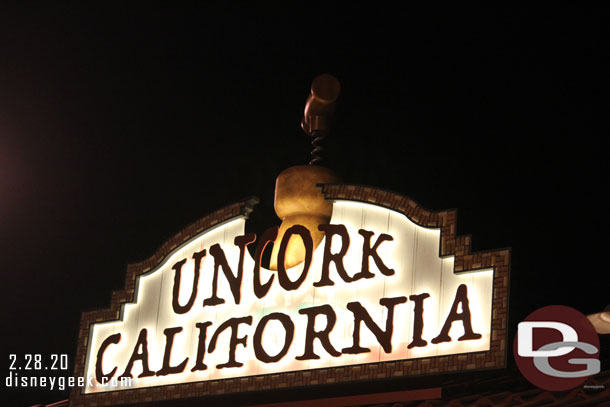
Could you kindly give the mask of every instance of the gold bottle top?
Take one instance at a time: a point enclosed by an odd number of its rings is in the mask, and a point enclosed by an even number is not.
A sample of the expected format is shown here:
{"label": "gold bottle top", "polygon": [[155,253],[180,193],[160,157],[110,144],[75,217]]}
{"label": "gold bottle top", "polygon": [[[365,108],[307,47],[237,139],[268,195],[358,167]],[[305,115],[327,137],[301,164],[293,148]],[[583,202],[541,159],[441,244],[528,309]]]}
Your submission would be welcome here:
{"label": "gold bottle top", "polygon": [[[303,165],[289,168],[280,173],[276,180],[275,198],[274,205],[276,213],[282,222],[272,253],[270,267],[273,271],[277,269],[277,256],[279,249],[279,245],[287,229],[298,224],[304,226],[310,231],[315,249],[319,244],[325,234],[317,229],[319,224],[328,224],[332,214],[332,202],[326,200],[317,184],[340,182],[339,178],[334,172],[327,168],[313,165]],[[285,263],[286,268],[292,267],[303,262],[305,253],[303,245],[298,238],[291,238],[288,244]]]}

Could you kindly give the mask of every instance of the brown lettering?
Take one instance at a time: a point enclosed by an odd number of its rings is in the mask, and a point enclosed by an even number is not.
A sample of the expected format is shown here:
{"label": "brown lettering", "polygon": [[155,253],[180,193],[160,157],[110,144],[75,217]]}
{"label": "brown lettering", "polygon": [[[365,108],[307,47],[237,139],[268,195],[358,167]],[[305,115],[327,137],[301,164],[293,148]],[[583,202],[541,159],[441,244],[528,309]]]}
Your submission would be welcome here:
{"label": "brown lettering", "polygon": [[[204,300],[203,306],[213,306],[225,303],[225,300],[217,296],[218,280],[219,268],[221,268],[229,285],[234,298],[235,304],[240,304],[241,289],[241,285],[243,274],[243,263],[238,264],[238,268],[237,275],[234,275],[229,265],[224,252],[218,243],[216,243],[210,247],[210,253],[214,258],[214,270],[212,286],[212,296]],[[243,261],[243,254],[240,254],[240,261]],[[240,248],[242,252],[245,250],[245,245]]]}
{"label": "brown lettering", "polygon": [[[342,354],[335,349],[330,342],[329,335],[333,328],[336,322],[336,315],[330,305],[324,305],[320,306],[300,309],[298,313],[307,315],[308,319],[305,342],[305,350],[303,355],[295,357],[299,360],[321,359],[318,355],[314,353],[314,346],[313,341],[317,338],[325,349],[331,356],[336,357],[340,356]],[[315,331],[315,317],[322,314],[326,316],[327,322],[326,327],[320,331]]]}
{"label": "brown lettering", "polygon": [[103,379],[106,382],[113,377],[116,372],[117,368],[116,366],[112,369],[110,373],[106,374],[103,373],[102,364],[103,356],[106,349],[110,344],[119,344],[121,337],[120,332],[115,334],[111,335],[103,341],[99,349],[97,354],[97,358],[95,368],[96,379],[98,383],[102,383]]}
{"label": "brown lettering", "polygon": [[[313,250],[313,242],[310,231],[302,225],[294,225],[287,230],[281,242],[278,254],[277,266],[278,268],[278,280],[281,287],[288,291],[297,290],[306,277],[312,260]],[[303,270],[300,277],[294,282],[290,280],[287,274],[285,266],[285,258],[287,247],[291,237],[296,234],[300,236],[305,248],[305,257]]]}
{"label": "brown lettering", "polygon": [[176,314],[183,314],[188,312],[192,307],[197,295],[197,290],[200,271],[200,266],[201,260],[206,254],[206,249],[193,254],[193,258],[195,263],[194,268],[193,284],[190,297],[186,304],[182,307],[179,303],[179,294],[181,278],[181,268],[186,263],[186,258],[174,264],[173,269],[175,270],[174,281],[172,296],[172,305],[173,309]]}
{"label": "brown lettering", "polygon": [[182,362],[178,365],[173,367],[170,365],[171,353],[175,335],[184,329],[181,327],[176,327],[172,328],[168,328],[163,331],[166,337],[166,344],[165,348],[162,368],[155,374],[158,376],[163,376],[171,374],[175,374],[183,372],[185,368],[188,361],[188,357]]}
{"label": "brown lettering", "polygon": [[263,252],[268,244],[274,242],[277,237],[279,227],[275,226],[268,229],[264,232],[257,246],[255,257],[255,264],[253,272],[253,287],[255,295],[260,299],[264,297],[268,292],[272,284],[274,278],[273,274],[265,284],[261,284],[260,279],[260,272]]}
{"label": "brown lettering", "polygon": [[139,360],[142,364],[142,373],[138,377],[138,378],[154,376],[156,372],[154,372],[149,369],[148,360],[147,337],[147,329],[141,329],[140,333],[131,357],[123,374],[118,378],[125,378],[127,377],[132,378],[131,371],[135,362]]}
{"label": "brown lettering", "polygon": [[372,248],[370,240],[374,233],[363,229],[361,229],[357,232],[362,235],[364,239],[362,253],[362,267],[360,273],[356,274],[353,278],[371,278],[375,275],[369,271],[369,257],[372,257],[380,272],[386,276],[391,276],[396,272],[392,269],[390,269],[385,265],[377,252],[377,250],[381,243],[385,241],[392,241],[393,239],[391,235],[381,233]]}
{"label": "brown lettering", "polygon": [[215,366],[219,369],[230,367],[240,367],[244,364],[236,361],[235,354],[237,345],[240,344],[246,347],[247,345],[247,337],[238,338],[238,328],[240,324],[244,323],[251,326],[252,320],[252,316],[246,316],[248,317],[232,318],[220,325],[213,335],[211,339],[208,351],[210,353],[214,351],[219,334],[226,329],[230,327],[231,333],[229,347],[229,358],[228,362]]}
{"label": "brown lettering", "polygon": [[[279,312],[267,315],[260,320],[253,337],[253,346],[256,358],[265,363],[273,363],[279,361],[285,356],[289,349],[294,336],[294,324],[288,315]],[[267,323],[273,319],[278,320],[283,325],[285,333],[284,346],[277,355],[271,356],[265,351],[262,345],[262,336]]]}
{"label": "brown lettering", "polygon": [[[335,284],[330,278],[330,263],[334,261],[337,272],[342,279],[346,282],[354,281],[354,278],[349,276],[343,264],[343,258],[347,252],[350,244],[350,239],[346,228],[344,225],[322,224],[317,228],[325,233],[325,241],[322,266],[321,277],[320,281],[314,283],[314,287],[331,286]],[[331,247],[333,235],[338,235],[341,239],[341,247],[337,253],[331,253]]]}
{"label": "brown lettering", "polygon": [[[469,301],[467,295],[467,287],[465,284],[461,284],[457,289],[455,299],[449,314],[439,335],[430,341],[434,344],[445,342],[448,342],[452,340],[448,334],[454,321],[462,321],[465,333],[457,341],[479,339],[483,335],[473,332],[471,324],[471,314],[469,308]],[[458,314],[458,307],[461,303],[462,312]]]}
{"label": "brown lettering", "polygon": [[388,309],[386,320],[385,332],[375,323],[365,308],[358,302],[347,303],[347,307],[354,315],[353,345],[351,347],[342,349],[342,352],[346,354],[357,354],[370,352],[369,348],[360,347],[360,330],[361,322],[363,322],[375,336],[377,340],[386,353],[391,353],[392,349],[391,341],[393,330],[393,321],[394,307],[398,304],[407,302],[407,298],[403,296],[392,298],[382,298],[379,303]]}
{"label": "brown lettering", "polygon": [[409,296],[409,298],[414,304],[413,340],[407,347],[409,349],[416,347],[423,347],[427,346],[427,341],[422,338],[424,324],[423,315],[423,303],[426,298],[430,297],[430,294],[426,293],[421,293],[423,294]]}
{"label": "brown lettering", "polygon": [[207,329],[213,322],[205,322],[203,323],[196,323],[196,327],[200,330],[198,346],[196,361],[195,366],[191,370],[191,372],[199,371],[207,369],[207,365],[203,362],[205,354],[205,350],[206,346],[205,347]]}

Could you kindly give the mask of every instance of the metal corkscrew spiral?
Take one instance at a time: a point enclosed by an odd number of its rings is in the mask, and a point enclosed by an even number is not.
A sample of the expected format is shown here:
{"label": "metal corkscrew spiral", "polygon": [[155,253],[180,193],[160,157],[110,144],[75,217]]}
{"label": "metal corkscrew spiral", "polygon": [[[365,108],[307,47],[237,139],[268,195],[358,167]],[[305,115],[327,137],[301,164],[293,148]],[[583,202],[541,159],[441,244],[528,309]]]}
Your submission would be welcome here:
{"label": "metal corkscrew spiral", "polygon": [[325,132],[321,130],[315,130],[309,135],[313,138],[312,143],[313,149],[311,152],[312,160],[308,163],[311,165],[315,165],[322,162],[324,158],[320,155],[324,150],[322,143],[326,136]]}
{"label": "metal corkscrew spiral", "polygon": [[331,119],[335,109],[336,101],[340,92],[340,85],[337,79],[331,75],[327,74],[322,74],[315,78],[312,84],[310,94],[306,102],[303,119],[301,123],[302,128],[306,134],[313,138],[312,142],[313,148],[311,153],[312,159],[309,163],[311,165],[316,165],[323,161],[321,153],[324,149],[322,143],[329,132]]}

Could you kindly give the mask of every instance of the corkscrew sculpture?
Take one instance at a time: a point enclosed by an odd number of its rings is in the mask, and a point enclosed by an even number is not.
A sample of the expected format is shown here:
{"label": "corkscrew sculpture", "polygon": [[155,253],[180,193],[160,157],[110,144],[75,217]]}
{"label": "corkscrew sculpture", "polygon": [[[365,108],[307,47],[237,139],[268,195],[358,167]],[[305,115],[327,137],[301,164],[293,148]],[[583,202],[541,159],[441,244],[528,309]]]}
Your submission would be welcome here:
{"label": "corkscrew sculpture", "polygon": [[312,159],[309,163],[311,165],[317,165],[323,161],[322,154],[324,148],[322,144],[324,139],[329,134],[331,120],[335,109],[336,101],[340,92],[340,85],[337,79],[331,75],[327,74],[322,74],[315,78],[312,84],[310,94],[306,102],[303,119],[302,118],[301,127],[307,135],[313,138],[312,142],[313,148],[311,153]]}
{"label": "corkscrew sculpture", "polygon": [[[278,232],[276,241],[281,242],[287,231],[296,226],[305,227],[311,237],[314,248],[318,246],[324,237],[324,233],[319,229],[319,225],[328,224],[332,214],[332,203],[326,200],[320,191],[319,184],[334,183],[340,182],[340,178],[331,170],[321,165],[323,147],[321,143],[328,134],[332,117],[340,90],[340,85],[337,79],[328,74],[322,74],[315,78],[312,84],[310,94],[307,99],[301,125],[305,133],[313,138],[312,160],[306,165],[290,167],[281,172],[276,179],[275,198],[274,206],[276,213],[282,222]],[[286,253],[283,263],[286,268],[292,267],[304,261],[305,257],[304,247],[300,239],[296,238],[288,241]],[[280,244],[274,244],[270,261],[270,268],[276,271]]]}

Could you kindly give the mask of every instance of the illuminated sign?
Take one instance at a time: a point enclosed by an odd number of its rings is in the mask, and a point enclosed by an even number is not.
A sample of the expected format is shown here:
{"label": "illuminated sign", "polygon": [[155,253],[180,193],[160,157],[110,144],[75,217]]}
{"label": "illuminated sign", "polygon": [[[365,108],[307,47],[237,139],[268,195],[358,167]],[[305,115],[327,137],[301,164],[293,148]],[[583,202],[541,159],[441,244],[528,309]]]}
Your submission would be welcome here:
{"label": "illuminated sign", "polygon": [[[324,371],[344,374],[344,370],[369,365],[375,370],[386,369],[382,377],[494,367],[504,365],[508,258],[508,250],[470,255],[468,238],[455,238],[455,211],[425,212],[404,196],[389,205],[374,203],[374,199],[357,199],[359,192],[333,194],[332,185],[324,193],[333,202],[331,223],[318,226],[325,238],[314,248],[308,229],[296,224],[276,244],[285,246],[289,239],[296,239],[305,248],[305,262],[290,268],[283,267],[283,252],[280,246],[277,272],[261,267],[261,253],[277,236],[277,227],[258,235],[244,233],[247,215],[228,216],[196,227],[200,231],[161,249],[159,255],[128,273],[127,289],[112,299],[116,317],[108,319],[109,312],[86,315],[81,330],[81,368],[86,378],[91,378],[79,397],[107,392],[120,393],[167,385],[202,385],[193,394],[213,394],[209,383],[221,383],[229,379],[240,379],[244,389],[257,389],[249,378],[269,375]],[[107,387],[104,383],[132,377],[131,387]]]}

